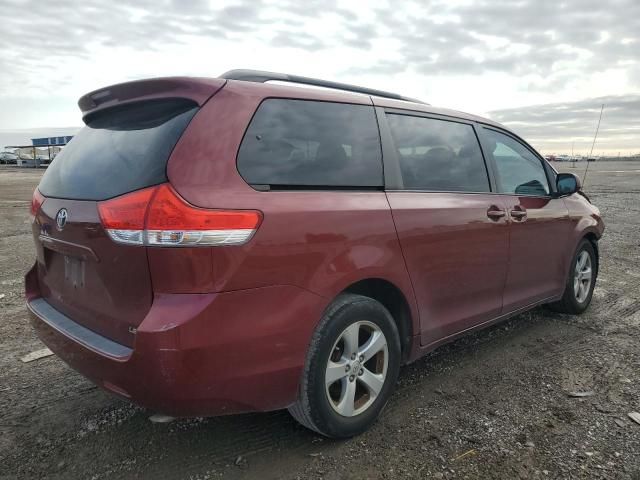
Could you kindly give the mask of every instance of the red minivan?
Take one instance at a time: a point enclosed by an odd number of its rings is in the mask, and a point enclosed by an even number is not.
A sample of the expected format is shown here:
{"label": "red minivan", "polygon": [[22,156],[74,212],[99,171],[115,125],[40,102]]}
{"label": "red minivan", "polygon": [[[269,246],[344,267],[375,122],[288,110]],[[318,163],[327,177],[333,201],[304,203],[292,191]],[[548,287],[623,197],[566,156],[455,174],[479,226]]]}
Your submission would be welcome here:
{"label": "red minivan", "polygon": [[26,301],[38,336],[63,360],[104,389],[156,411],[175,416],[205,416],[287,408],[302,425],[328,436],[345,437],[361,433],[374,422],[394,388],[400,366],[473,329],[481,328],[543,303],[576,315],[589,306],[598,270],[598,242],[604,228],[598,209],[585,196],[575,175],[557,173],[536,151],[514,133],[491,120],[439,108],[392,93],[302,77],[236,69],[218,78],[162,78],[117,84],[85,95],[78,101],[86,125],[49,166],[34,194],[30,212],[38,259],[26,276]]}

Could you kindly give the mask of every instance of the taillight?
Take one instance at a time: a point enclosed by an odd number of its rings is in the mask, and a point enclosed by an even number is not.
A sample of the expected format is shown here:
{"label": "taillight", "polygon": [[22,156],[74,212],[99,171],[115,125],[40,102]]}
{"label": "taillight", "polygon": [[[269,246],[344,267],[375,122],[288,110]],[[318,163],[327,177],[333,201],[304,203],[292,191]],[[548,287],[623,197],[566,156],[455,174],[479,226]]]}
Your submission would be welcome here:
{"label": "taillight", "polygon": [[99,203],[98,207],[102,223],[109,236],[116,242],[126,244],[157,246],[200,246],[239,245],[247,242],[255,232],[262,219],[261,213],[253,210],[220,210],[199,208],[188,203],[176,193],[170,185],[162,184]]}
{"label": "taillight", "polygon": [[110,200],[98,203],[98,208],[102,224],[112,239],[118,243],[140,245],[144,244],[144,221],[149,203],[154,194],[157,187],[151,187],[120,196]]}
{"label": "taillight", "polygon": [[192,206],[179,196],[167,183],[158,187],[148,210],[146,222],[146,240],[148,245],[235,245],[245,243],[253,235],[261,220],[261,212],[242,210],[233,211],[205,209]]}
{"label": "taillight", "polygon": [[35,217],[36,216],[45,200],[45,198],[36,187],[33,194],[30,206],[30,214]]}

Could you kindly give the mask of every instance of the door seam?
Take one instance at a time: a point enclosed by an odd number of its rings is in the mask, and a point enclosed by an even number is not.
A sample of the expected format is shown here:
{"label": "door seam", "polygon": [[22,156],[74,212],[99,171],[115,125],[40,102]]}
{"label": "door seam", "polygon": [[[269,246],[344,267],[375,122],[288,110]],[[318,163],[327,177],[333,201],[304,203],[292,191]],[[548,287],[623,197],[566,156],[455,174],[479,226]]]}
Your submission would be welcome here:
{"label": "door seam", "polygon": [[420,344],[422,347],[422,327],[420,306],[418,302],[414,284],[412,277],[409,271],[407,261],[397,228],[396,222],[395,221],[393,209],[390,203],[387,192],[385,190],[385,198],[389,207],[389,210],[394,228],[398,245],[403,261],[405,271],[410,283],[413,296],[413,300],[418,316],[419,332],[413,332],[413,336],[418,335]]}

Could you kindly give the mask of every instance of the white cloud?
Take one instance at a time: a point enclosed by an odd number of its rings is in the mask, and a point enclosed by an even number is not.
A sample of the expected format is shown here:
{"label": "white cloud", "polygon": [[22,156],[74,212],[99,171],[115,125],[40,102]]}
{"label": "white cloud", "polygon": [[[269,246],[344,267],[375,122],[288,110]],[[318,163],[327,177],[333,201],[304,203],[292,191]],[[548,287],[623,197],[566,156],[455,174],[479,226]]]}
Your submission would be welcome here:
{"label": "white cloud", "polygon": [[433,104],[481,114],[523,105],[571,102],[593,97],[640,93],[640,63],[638,58],[640,3],[636,0],[567,0],[563,2],[532,0],[517,2],[506,0],[370,1],[365,8],[357,2],[313,0],[240,0],[233,2],[198,0],[134,0],[128,3],[97,0],[44,2],[33,0],[4,0],[0,53],[0,129],[8,129],[81,124],[76,102],[80,95],[102,86],[138,78],[169,75],[194,75],[215,76],[232,68],[252,68],[279,71],[365,85],[423,99]]}

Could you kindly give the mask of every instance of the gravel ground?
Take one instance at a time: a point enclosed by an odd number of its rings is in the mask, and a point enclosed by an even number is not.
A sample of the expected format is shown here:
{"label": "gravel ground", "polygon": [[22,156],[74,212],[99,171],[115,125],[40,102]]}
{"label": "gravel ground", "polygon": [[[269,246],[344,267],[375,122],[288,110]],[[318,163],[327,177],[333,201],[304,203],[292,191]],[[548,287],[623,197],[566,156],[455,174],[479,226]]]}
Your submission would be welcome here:
{"label": "gravel ground", "polygon": [[[540,308],[443,347],[402,370],[398,388],[376,425],[364,435],[347,441],[330,441],[306,431],[283,412],[203,419],[177,420],[166,425],[149,422],[150,412],[128,404],[100,390],[53,356],[23,364],[19,358],[43,347],[28,324],[23,295],[23,274],[33,262],[34,252],[28,226],[28,203],[41,172],[0,167],[0,420],[0,478],[247,478],[324,478],[328,479],[401,478],[640,478],[640,426],[627,417],[629,412],[640,411],[640,248],[640,162],[601,162],[591,164],[585,189],[600,208],[608,226],[601,244],[602,265],[592,307],[580,317],[565,316]],[[572,398],[569,392],[593,392],[592,397]],[[573,169],[567,164],[561,170],[583,172],[584,163]]]}

